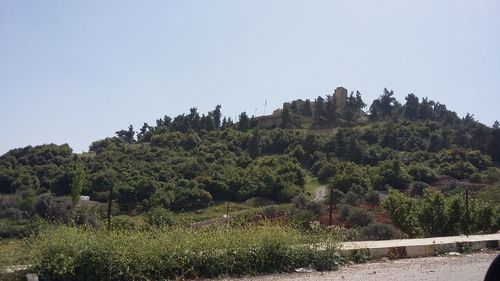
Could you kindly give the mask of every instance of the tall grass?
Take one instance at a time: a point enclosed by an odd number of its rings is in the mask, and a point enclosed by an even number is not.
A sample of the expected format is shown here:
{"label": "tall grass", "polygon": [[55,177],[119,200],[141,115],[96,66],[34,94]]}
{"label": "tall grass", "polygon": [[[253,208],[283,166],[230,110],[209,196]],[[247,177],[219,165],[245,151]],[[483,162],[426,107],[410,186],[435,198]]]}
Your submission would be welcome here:
{"label": "tall grass", "polygon": [[32,254],[32,269],[36,271],[42,280],[145,280],[182,279],[202,277],[213,277],[227,275],[243,275],[267,272],[283,272],[290,271],[298,267],[311,267],[321,270],[333,269],[342,261],[334,235],[327,233],[302,233],[286,226],[268,225],[256,226],[203,230],[195,230],[184,228],[154,229],[134,232],[117,230],[108,231],[65,226],[49,227],[41,231],[38,236],[30,241]]}

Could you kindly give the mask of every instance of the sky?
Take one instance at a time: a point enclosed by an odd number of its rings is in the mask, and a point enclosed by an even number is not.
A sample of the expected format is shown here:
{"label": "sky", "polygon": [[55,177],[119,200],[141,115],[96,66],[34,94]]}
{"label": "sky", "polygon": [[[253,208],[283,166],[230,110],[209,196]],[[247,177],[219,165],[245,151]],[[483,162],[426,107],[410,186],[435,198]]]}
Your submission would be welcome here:
{"label": "sky", "polygon": [[498,109],[500,102],[500,0],[432,0],[300,1],[284,0],[218,1],[214,0],[142,1],[0,0],[0,155],[13,148],[49,143],[68,144],[78,153],[87,151],[90,142],[110,136],[131,124],[137,129],[145,122],[154,124],[156,119],[166,114],[173,117],[195,107],[203,114],[221,103],[223,115],[234,118],[243,111],[261,116],[267,100],[266,113],[295,98],[310,99],[332,93],[336,87],[342,86],[351,91],[360,90],[367,105],[382,94],[384,88],[393,89],[400,102],[410,93],[440,101],[463,117],[468,111],[487,126],[500,118]]}

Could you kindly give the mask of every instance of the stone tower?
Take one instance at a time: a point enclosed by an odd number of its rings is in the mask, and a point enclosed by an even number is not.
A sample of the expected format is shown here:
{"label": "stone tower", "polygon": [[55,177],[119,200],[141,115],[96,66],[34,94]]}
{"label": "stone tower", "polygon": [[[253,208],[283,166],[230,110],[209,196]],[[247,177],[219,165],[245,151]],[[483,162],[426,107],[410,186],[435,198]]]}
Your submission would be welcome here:
{"label": "stone tower", "polygon": [[342,87],[338,87],[335,89],[334,96],[336,101],[337,107],[337,113],[339,113],[343,112],[344,109],[347,101],[347,89],[346,89]]}

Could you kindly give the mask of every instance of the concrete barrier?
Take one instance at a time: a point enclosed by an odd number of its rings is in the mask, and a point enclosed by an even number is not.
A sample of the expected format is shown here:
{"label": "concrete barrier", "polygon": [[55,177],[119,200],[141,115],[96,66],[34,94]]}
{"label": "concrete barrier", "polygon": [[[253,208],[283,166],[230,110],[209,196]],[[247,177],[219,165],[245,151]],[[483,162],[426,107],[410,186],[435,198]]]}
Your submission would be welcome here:
{"label": "concrete barrier", "polygon": [[500,233],[495,234],[462,236],[441,237],[431,238],[372,241],[346,242],[341,245],[342,253],[348,256],[361,251],[369,256],[369,258],[381,258],[386,257],[391,259],[433,256],[441,253],[452,252],[462,252],[477,251],[481,249],[499,249]]}

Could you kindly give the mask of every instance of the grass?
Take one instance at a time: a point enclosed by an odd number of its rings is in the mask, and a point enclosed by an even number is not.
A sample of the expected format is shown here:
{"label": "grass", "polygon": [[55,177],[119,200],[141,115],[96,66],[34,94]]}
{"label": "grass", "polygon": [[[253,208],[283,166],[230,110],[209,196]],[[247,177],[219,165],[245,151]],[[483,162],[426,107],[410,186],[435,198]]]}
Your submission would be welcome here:
{"label": "grass", "polygon": [[[228,206],[227,202],[219,202],[207,208],[195,211],[185,212],[176,214],[176,219],[180,222],[184,222],[188,223],[195,222],[204,221],[216,218],[222,218],[226,213]],[[271,206],[275,206],[279,210],[283,210],[288,209],[292,206],[290,203],[284,204],[272,204],[261,206],[257,206],[247,203],[243,203],[229,202],[229,215],[234,217],[235,216],[250,215],[258,213],[263,212],[266,207]]]}
{"label": "grass", "polygon": [[323,230],[315,232],[303,233],[293,228],[277,225],[266,224],[258,226],[214,229],[198,231],[179,227],[130,232],[117,230],[110,231],[60,226],[45,227],[38,236],[28,240],[31,256],[27,260],[32,266],[30,270],[36,272],[43,280],[154,280],[210,277],[291,271],[299,267],[312,267],[319,270],[335,269],[343,260],[339,253],[336,236]]}
{"label": "grass", "polygon": [[8,239],[0,239],[0,273],[7,267],[15,265],[20,265],[25,264],[26,259],[29,255],[26,245],[23,240],[10,238]]}

